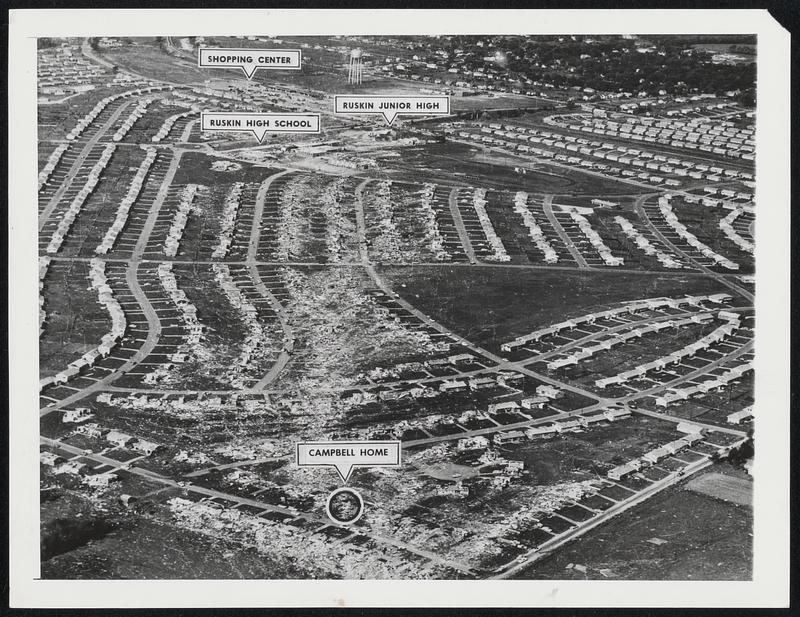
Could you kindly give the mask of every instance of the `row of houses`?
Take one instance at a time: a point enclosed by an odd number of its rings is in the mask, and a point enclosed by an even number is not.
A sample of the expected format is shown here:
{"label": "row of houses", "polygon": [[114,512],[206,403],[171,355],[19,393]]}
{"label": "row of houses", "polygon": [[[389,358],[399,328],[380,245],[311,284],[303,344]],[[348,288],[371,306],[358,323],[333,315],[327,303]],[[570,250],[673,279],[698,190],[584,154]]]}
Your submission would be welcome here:
{"label": "row of houses", "polygon": [[660,357],[650,362],[641,364],[634,368],[616,375],[595,380],[596,387],[605,388],[611,385],[617,385],[642,376],[652,370],[661,370],[672,364],[678,364],[685,358],[690,357],[732,335],[740,327],[740,314],[724,311],[720,311],[716,316],[725,323],[695,342],[685,346],[665,356]]}
{"label": "row of houses", "polygon": [[517,338],[501,345],[502,351],[507,352],[533,341],[537,341],[546,336],[554,335],[564,330],[572,330],[583,324],[592,324],[597,320],[618,318],[627,315],[634,315],[638,312],[665,309],[676,309],[684,305],[688,305],[697,307],[706,302],[721,304],[731,300],[731,295],[723,293],[696,296],[688,296],[677,298],[670,298],[662,297],[645,299],[624,304],[615,308],[594,312],[558,323]]}
{"label": "row of houses", "polygon": [[109,392],[100,393],[97,397],[97,402],[112,408],[122,408],[138,410],[159,411],[169,411],[180,415],[224,410],[234,412],[242,409],[248,412],[257,411],[266,407],[273,408],[283,405],[294,408],[294,402],[290,399],[271,402],[269,397],[263,397],[254,398],[247,394],[234,390],[224,397],[214,393],[205,392],[201,390],[190,396],[185,395],[153,394],[133,394],[122,396],[115,396]]}
{"label": "row of houses", "polygon": [[75,430],[76,433],[94,439],[102,439],[108,443],[110,447],[121,448],[129,448],[144,455],[149,456],[163,449],[163,445],[147,440],[141,439],[124,432],[113,429],[109,430],[102,427],[95,423],[88,423],[78,426]]}
{"label": "row of houses", "polygon": [[[700,203],[705,206],[712,207],[716,207],[720,206],[729,210],[736,209],[743,209],[749,212],[754,212],[753,193],[748,191],[735,190],[732,188],[725,188],[711,185],[713,186],[703,186],[701,195],[696,195],[690,192],[682,196],[687,203]],[[741,183],[751,188],[755,186],[753,182],[746,180]]]}
{"label": "row of houses", "polygon": [[531,212],[527,204],[528,200],[528,194],[520,191],[515,194],[513,210],[522,217],[523,223],[528,230],[529,235],[532,241],[539,251],[543,254],[545,263],[552,264],[557,263],[559,259],[557,253],[549,242],[534,216]]}
{"label": "row of houses", "polygon": [[[693,204],[699,204],[706,207],[712,208],[721,207],[730,210],[742,209],[750,212],[754,212],[754,206],[752,193],[744,191],[737,191],[722,189],[731,197],[712,197],[707,194],[703,195],[693,194],[692,192],[682,193],[681,197],[686,203]],[[707,193],[716,187],[707,187],[702,190]]]}
{"label": "row of houses", "polygon": [[[584,118],[577,124],[566,124],[566,129],[630,140],[694,150],[753,161],[755,149],[752,129],[738,129],[732,125],[727,127],[711,123],[704,119],[688,123],[684,123],[633,117],[615,117],[620,123],[610,119],[596,118]],[[561,119],[556,116],[550,119],[557,123]]]}
{"label": "row of houses", "polygon": [[720,228],[727,237],[742,250],[753,255],[754,249],[754,244],[748,241],[739,234],[736,229],[734,229],[733,224],[743,213],[742,209],[731,210],[731,211],[727,216],[720,220],[719,225]]}
{"label": "row of houses", "polygon": [[511,371],[502,371],[490,376],[476,376],[470,377],[465,380],[459,379],[447,379],[442,382],[439,387],[439,391],[448,393],[455,392],[464,392],[468,390],[475,391],[500,386],[510,388],[520,388],[525,377],[522,374]]}
{"label": "row of houses", "polygon": [[665,268],[679,269],[684,266],[672,255],[664,252],[653,245],[648,238],[643,235],[627,218],[617,215],[613,219],[621,228],[626,237],[630,240],[642,251],[647,255],[655,257]]}
{"label": "row of houses", "polygon": [[38,263],[38,276],[39,280],[38,284],[39,292],[39,336],[41,336],[43,332],[46,319],[46,313],[44,309],[44,297],[43,293],[44,285],[44,281],[48,271],[51,258],[47,256],[40,256]]}
{"label": "row of houses", "polygon": [[[509,124],[490,123],[479,125],[481,136],[452,127],[446,132],[457,133],[461,137],[479,141],[489,144],[502,145],[518,152],[532,152],[545,157],[582,166],[595,168],[601,171],[631,177],[636,171],[590,162],[587,157],[600,159],[631,168],[638,167],[650,175],[654,172],[695,179],[706,179],[717,182],[727,179],[753,180],[752,173],[697,162],[608,142],[592,141],[586,138],[524,126]],[[679,186],[680,182],[671,177],[662,182],[669,186]],[[551,148],[563,149],[565,154],[555,155]],[[543,150],[530,144],[540,144],[552,150]],[[569,156],[570,151],[574,153],[574,157]]]}
{"label": "row of houses", "polygon": [[[728,368],[722,373],[702,382],[683,387],[677,387],[669,389],[655,399],[656,405],[662,407],[666,407],[674,402],[687,400],[693,396],[699,394],[705,394],[712,391],[721,389],[727,386],[732,382],[741,378],[747,373],[753,370],[752,365],[748,362],[744,362]],[[743,415],[738,419],[741,420],[747,416]]]}
{"label": "row of houses", "polygon": [[603,261],[608,266],[620,266],[624,264],[623,258],[617,257],[612,254],[610,249],[604,242],[596,230],[594,230],[588,220],[574,208],[570,208],[568,212],[572,220],[577,224],[579,229],[598,253]]}
{"label": "row of houses", "polygon": [[199,188],[197,184],[187,184],[180,193],[179,202],[164,244],[163,251],[166,256],[173,257],[176,255],[188,218],[189,214],[195,210],[193,202]]}
{"label": "row of houses", "polygon": [[547,365],[548,369],[553,370],[577,364],[581,361],[601,352],[623,344],[629,340],[636,338],[640,338],[644,335],[671,328],[680,328],[686,325],[705,323],[714,319],[710,314],[697,314],[690,317],[681,319],[661,321],[638,327],[628,331],[617,333],[614,337],[589,346],[583,347],[573,353],[553,359]]}
{"label": "row of houses", "polygon": [[[490,403],[486,410],[470,409],[463,412],[456,418],[446,415],[427,416],[416,420],[404,420],[394,425],[391,430],[392,434],[399,438],[408,430],[421,429],[429,429],[444,425],[453,425],[478,420],[491,420],[491,414],[510,413],[523,409],[540,409],[548,402],[564,395],[561,391],[549,385],[541,384],[535,396],[524,397],[521,401],[503,401]],[[498,382],[493,377],[476,377],[472,389],[478,389],[497,386]],[[386,392],[379,392],[376,398],[384,400],[382,395]],[[399,395],[408,391],[392,391]],[[502,385],[510,385],[505,381]],[[523,377],[519,375],[519,382]],[[389,400],[395,400],[394,396]]]}
{"label": "row of houses", "polygon": [[59,162],[62,156],[69,146],[67,143],[60,143],[49,156],[45,165],[38,175],[38,190],[41,190],[46,183],[52,173]]}
{"label": "row of houses", "polygon": [[68,42],[59,47],[39,49],[37,55],[37,85],[40,92],[44,94],[53,94],[60,95],[67,94],[72,91],[77,92],[93,89],[98,81],[104,78],[107,73],[107,69],[90,61],[77,52],[78,48]]}
{"label": "row of houses", "polygon": [[139,88],[103,98],[95,106],[92,110],[86,114],[66,136],[66,140],[73,140],[83,133],[111,102],[134,96],[139,96],[143,94],[163,90],[167,86],[153,86],[145,88]]}
{"label": "row of houses", "polygon": [[526,440],[551,436],[586,429],[603,422],[612,422],[630,417],[631,412],[623,408],[611,408],[595,414],[581,415],[572,418],[530,427],[524,430],[514,430],[497,433],[493,439],[494,445],[501,446],[522,442]]}
{"label": "row of houses", "polygon": [[240,204],[241,194],[244,187],[244,183],[236,182],[232,186],[225,199],[221,220],[221,229],[219,243],[213,251],[212,256],[217,259],[222,259],[228,254],[233,238],[233,233]]}
{"label": "row of houses", "polygon": [[154,99],[149,98],[145,98],[139,101],[139,102],[131,113],[123,122],[112,137],[113,141],[118,142],[122,140],[136,122],[145,114],[147,109]]}
{"label": "row of houses", "polygon": [[682,451],[703,440],[703,434],[698,432],[687,435],[646,453],[640,459],[635,459],[624,464],[613,468],[607,472],[607,477],[612,480],[617,481],[625,479],[628,476],[644,468],[657,463],[666,458]]}
{"label": "row of houses", "polygon": [[235,283],[230,273],[228,266],[224,264],[213,264],[213,270],[215,274],[215,279],[219,284],[229,302],[245,325],[247,333],[241,345],[239,355],[234,362],[233,371],[240,372],[253,368],[256,355],[271,351],[269,336],[259,320],[257,308],[248,300]]}
{"label": "row of houses", "polygon": [[[550,149],[521,144],[499,138],[466,131],[459,131],[458,136],[462,138],[503,149],[518,155],[524,155],[529,154],[548,159],[570,166],[575,166],[607,175],[635,178],[656,185],[664,184],[673,187],[678,187],[681,183],[673,178],[665,179],[664,177],[644,172],[638,174],[634,171],[620,167],[612,166],[577,155],[559,154]],[[555,141],[551,139],[541,139],[535,136],[531,141],[541,141],[548,145],[568,150],[574,150],[564,141]],[[594,150],[586,148],[589,155],[594,155]],[[604,154],[597,154],[598,158],[606,158]],[[593,142],[595,146],[599,146],[600,142]],[[446,128],[446,132],[455,132]],[[494,131],[502,134],[502,131]]]}
{"label": "row of houses", "polygon": [[674,213],[670,203],[671,195],[664,195],[658,198],[658,205],[662,215],[667,223],[684,241],[695,249],[705,257],[713,261],[718,265],[727,269],[735,271],[739,269],[739,265],[727,258],[719,254],[702,242],[682,223],[678,219]]}
{"label": "row of houses", "polygon": [[168,134],[177,121],[190,116],[197,114],[200,109],[193,109],[190,111],[176,114],[167,118],[157,132],[150,140],[155,143],[162,141]]}
{"label": "row of houses", "polygon": [[197,308],[188,298],[183,290],[178,287],[171,262],[159,264],[157,271],[160,282],[170,299],[179,311],[183,323],[183,327],[186,332],[181,343],[169,357],[169,362],[161,366],[157,370],[145,375],[143,381],[148,384],[158,383],[161,378],[169,372],[173,365],[185,362],[189,356],[201,355],[203,351],[203,326],[197,318]]}
{"label": "row of houses", "polygon": [[446,261],[451,259],[450,254],[446,250],[443,237],[439,228],[435,209],[433,207],[433,202],[436,185],[431,183],[425,183],[420,192],[420,200],[419,205],[422,219],[425,229],[425,239],[429,250],[432,254],[434,258],[440,261]]}
{"label": "row of houses", "polygon": [[155,160],[157,155],[156,149],[148,146],[140,146],[146,153],[145,158],[139,166],[126,194],[118,205],[114,220],[104,236],[101,242],[95,249],[95,254],[107,254],[113,247],[119,234],[127,223],[130,210],[140,193],[150,168]]}
{"label": "row of houses", "polygon": [[107,487],[113,483],[120,480],[118,474],[111,472],[92,473],[92,469],[87,464],[76,459],[66,460],[62,457],[52,452],[46,451],[40,452],[40,463],[46,467],[50,467],[55,475],[60,475],[64,474],[81,477],[81,482],[85,485],[91,487]]}
{"label": "row of houses", "polygon": [[487,191],[482,188],[477,188],[473,194],[473,206],[477,215],[479,222],[493,252],[487,259],[492,261],[507,262],[511,260],[502,242],[496,233],[487,213],[485,208],[486,202],[485,196]]}
{"label": "row of houses", "polygon": [[101,174],[110,160],[115,150],[114,144],[108,144],[102,152],[98,160],[89,172],[87,179],[84,185],[70,203],[66,211],[60,218],[58,226],[54,231],[46,248],[46,252],[52,254],[58,252],[64,239],[69,231],[84,203],[94,190],[99,180]]}
{"label": "row of houses", "polygon": [[90,263],[90,271],[89,275],[92,288],[97,292],[99,301],[110,315],[112,323],[110,331],[103,335],[100,344],[69,364],[66,369],[53,376],[40,380],[40,391],[44,388],[51,385],[61,385],[79,374],[83,369],[93,366],[98,359],[107,357],[123,336],[127,327],[127,322],[123,309],[115,297],[112,289],[108,284],[105,272],[105,262],[94,257]]}
{"label": "row of houses", "polygon": [[[660,98],[647,98],[647,92],[640,92],[639,97],[645,97],[642,101],[620,104],[617,110],[627,113],[635,113],[642,110],[648,110],[651,115],[642,119],[656,121],[663,121],[664,116],[671,118],[678,116],[687,116],[697,119],[698,115],[710,110],[735,108],[740,109],[738,105],[728,101],[720,102],[715,94],[709,93],[700,93],[690,97],[682,96],[671,98],[661,98],[667,93],[663,89],[658,92]],[[668,104],[674,106],[668,110],[663,107]],[[683,107],[675,108],[676,104],[687,104]],[[707,116],[698,116],[702,119],[708,119]],[[617,116],[624,120],[625,116]],[[728,92],[729,97],[734,93]]]}

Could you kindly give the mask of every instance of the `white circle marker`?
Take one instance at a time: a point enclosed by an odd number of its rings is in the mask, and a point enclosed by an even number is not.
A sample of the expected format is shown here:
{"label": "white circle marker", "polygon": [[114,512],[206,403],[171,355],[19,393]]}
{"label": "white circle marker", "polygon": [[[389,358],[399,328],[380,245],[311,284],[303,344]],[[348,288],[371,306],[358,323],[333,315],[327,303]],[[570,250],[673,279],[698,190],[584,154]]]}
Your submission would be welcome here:
{"label": "white circle marker", "polygon": [[354,523],[360,519],[363,514],[364,508],[364,503],[360,494],[352,488],[346,487],[341,487],[330,494],[326,503],[326,512],[329,518],[334,522],[340,525],[349,525]]}

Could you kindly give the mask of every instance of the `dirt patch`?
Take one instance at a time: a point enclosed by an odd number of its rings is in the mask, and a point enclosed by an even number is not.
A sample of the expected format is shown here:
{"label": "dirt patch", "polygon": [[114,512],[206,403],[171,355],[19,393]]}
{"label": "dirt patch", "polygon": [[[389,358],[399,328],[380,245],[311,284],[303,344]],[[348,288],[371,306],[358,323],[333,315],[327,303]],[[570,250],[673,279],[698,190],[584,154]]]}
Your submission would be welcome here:
{"label": "dirt patch", "polygon": [[699,493],[741,505],[752,506],[753,484],[749,479],[734,477],[718,473],[709,473],[698,477],[687,483],[686,488]]}

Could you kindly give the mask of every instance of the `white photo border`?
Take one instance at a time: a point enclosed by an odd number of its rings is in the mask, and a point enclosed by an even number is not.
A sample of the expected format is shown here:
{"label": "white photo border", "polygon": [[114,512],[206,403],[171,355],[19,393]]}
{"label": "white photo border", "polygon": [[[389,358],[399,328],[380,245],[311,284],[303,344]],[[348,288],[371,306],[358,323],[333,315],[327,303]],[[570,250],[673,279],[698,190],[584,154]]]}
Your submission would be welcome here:
{"label": "white photo border", "polygon": [[[204,9],[170,10],[70,10],[29,9],[9,11],[9,311],[10,603],[12,607],[64,608],[81,607],[445,607],[536,606],[559,607],[786,607],[789,601],[789,510],[790,138],[790,54],[788,33],[764,10],[218,10]],[[40,580],[39,575],[39,450],[37,318],[37,163],[36,37],[151,36],[180,35],[467,34],[757,34],[756,199],[759,205],[756,229],[756,331],[755,376],[756,453],[754,465],[754,556],[752,581],[517,581],[193,580]]]}

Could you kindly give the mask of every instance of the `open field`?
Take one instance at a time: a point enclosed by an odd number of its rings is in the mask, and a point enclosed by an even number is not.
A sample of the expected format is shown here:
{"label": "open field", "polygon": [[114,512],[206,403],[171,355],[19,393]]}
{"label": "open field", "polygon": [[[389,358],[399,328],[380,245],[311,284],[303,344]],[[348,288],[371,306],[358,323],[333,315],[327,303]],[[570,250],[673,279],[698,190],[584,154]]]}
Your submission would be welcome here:
{"label": "open field", "polygon": [[[430,180],[447,184],[454,182],[500,189],[517,190],[538,193],[606,194],[612,195],[637,193],[636,186],[584,174],[578,171],[558,169],[545,163],[532,164],[516,157],[504,156],[472,147],[465,144],[448,142],[444,144],[430,145],[423,148],[404,148],[402,161],[394,165],[399,169],[391,174],[407,180],[417,179],[419,173],[424,173]],[[524,168],[526,173],[514,172],[515,167]]]}
{"label": "open field", "polygon": [[705,495],[743,506],[752,506],[752,479],[716,473],[708,473],[693,479],[686,484],[686,488]]}
{"label": "open field", "polygon": [[713,293],[725,290],[713,280],[694,276],[663,276],[648,274],[530,270],[507,267],[476,268],[442,266],[438,267],[387,269],[386,274],[397,292],[429,314],[471,340],[498,350],[501,343],[556,321],[586,313],[613,303],[645,297],[671,296],[686,293]]}

